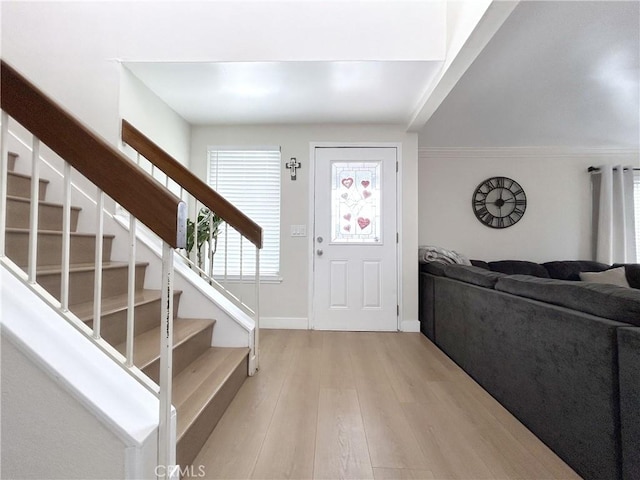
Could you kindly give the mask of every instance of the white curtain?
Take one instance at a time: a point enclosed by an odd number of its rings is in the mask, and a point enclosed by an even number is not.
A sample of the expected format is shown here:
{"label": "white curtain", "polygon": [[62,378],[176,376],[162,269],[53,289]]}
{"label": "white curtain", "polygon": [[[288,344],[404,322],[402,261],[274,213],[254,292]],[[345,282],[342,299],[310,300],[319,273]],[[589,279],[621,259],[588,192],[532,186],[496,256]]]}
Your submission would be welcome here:
{"label": "white curtain", "polygon": [[592,174],[593,194],[593,218],[595,249],[595,260],[606,264],[619,263],[630,263],[636,261],[633,171],[632,167],[612,166],[600,166],[597,171]]}

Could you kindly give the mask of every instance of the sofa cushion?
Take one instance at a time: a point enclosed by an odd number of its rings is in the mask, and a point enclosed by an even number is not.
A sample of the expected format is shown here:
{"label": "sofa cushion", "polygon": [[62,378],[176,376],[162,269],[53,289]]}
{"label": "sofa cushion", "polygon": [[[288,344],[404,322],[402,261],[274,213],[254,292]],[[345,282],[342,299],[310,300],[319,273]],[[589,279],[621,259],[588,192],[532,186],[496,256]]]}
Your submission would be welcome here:
{"label": "sofa cushion", "polygon": [[489,262],[488,264],[491,271],[503,273],[509,275],[519,274],[526,275],[530,275],[543,278],[549,278],[547,271],[542,265],[533,262],[516,260],[507,260],[503,261],[497,261]]}
{"label": "sofa cushion", "polygon": [[444,276],[444,268],[448,265],[440,262],[421,262],[419,265],[419,271],[423,273],[427,273],[438,276]]}
{"label": "sofa cushion", "polygon": [[601,272],[580,272],[579,275],[581,281],[591,283],[596,283],[617,285],[622,287],[629,288],[629,284],[626,278],[625,269],[622,265],[621,267],[609,269]]}
{"label": "sofa cushion", "polygon": [[539,278],[521,275],[501,277],[496,284],[495,289],[516,295],[533,299],[591,314],[596,316],[640,326],[640,291],[612,285]]}
{"label": "sofa cushion", "polygon": [[631,288],[640,289],[640,264],[615,264],[611,267],[614,268],[621,266],[624,266],[627,280]]}
{"label": "sofa cushion", "polygon": [[493,289],[498,279],[505,276],[505,274],[486,270],[480,267],[461,265],[447,265],[444,270],[445,276],[468,283],[479,286]]}
{"label": "sofa cushion", "polygon": [[490,270],[489,264],[485,261],[481,260],[472,260],[474,259],[470,260],[472,265],[478,267],[482,268],[486,270]]}
{"label": "sofa cushion", "polygon": [[577,281],[580,281],[579,272],[598,272],[606,270],[610,268],[610,266],[599,262],[591,261],[554,261],[543,263],[542,265],[548,273],[548,277],[553,279]]}
{"label": "sofa cushion", "polygon": [[619,373],[620,407],[623,473],[623,479],[636,479],[640,477],[640,456],[637,451],[640,444],[640,408],[638,408],[640,396],[640,328],[618,328],[617,337]]}
{"label": "sofa cushion", "polygon": [[626,264],[625,267],[625,271],[628,282],[631,288],[640,289],[640,264]]}

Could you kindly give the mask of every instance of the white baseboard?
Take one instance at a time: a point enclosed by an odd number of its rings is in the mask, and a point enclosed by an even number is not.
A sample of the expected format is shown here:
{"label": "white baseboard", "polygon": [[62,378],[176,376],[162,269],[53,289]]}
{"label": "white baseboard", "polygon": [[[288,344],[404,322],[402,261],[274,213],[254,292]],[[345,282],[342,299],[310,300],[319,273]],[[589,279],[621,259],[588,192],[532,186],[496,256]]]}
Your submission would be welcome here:
{"label": "white baseboard", "polygon": [[401,326],[400,331],[405,332],[419,332],[420,330],[420,324],[419,320],[405,320],[401,322]]}
{"label": "white baseboard", "polygon": [[[260,327],[264,329],[291,329],[308,330],[308,319],[305,317],[264,317],[260,319]],[[420,332],[420,322],[417,320],[407,320],[402,321],[400,331],[405,332]]]}
{"label": "white baseboard", "polygon": [[308,319],[305,317],[262,317],[260,320],[260,327],[266,329],[293,329],[308,330]]}

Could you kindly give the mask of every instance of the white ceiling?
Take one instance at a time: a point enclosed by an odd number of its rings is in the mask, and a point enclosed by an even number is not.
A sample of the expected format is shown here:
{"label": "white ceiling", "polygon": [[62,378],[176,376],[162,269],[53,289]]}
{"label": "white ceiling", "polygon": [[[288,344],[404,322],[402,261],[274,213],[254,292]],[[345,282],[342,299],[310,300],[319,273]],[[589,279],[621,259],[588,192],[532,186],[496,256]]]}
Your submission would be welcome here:
{"label": "white ceiling", "polygon": [[[640,53],[639,3],[635,1],[531,1],[521,2],[465,72],[446,98],[437,100],[439,107],[421,132],[419,144],[427,146],[576,145],[638,144],[640,75],[639,65]],[[194,124],[376,123],[410,125],[413,115],[423,107],[428,89],[437,83],[443,64],[438,57],[431,59],[382,59],[362,61],[329,61],[301,61],[221,62],[216,63],[124,62],[126,67],[188,122]]]}
{"label": "white ceiling", "polygon": [[640,3],[632,1],[522,1],[467,70],[427,123],[420,136],[420,145],[435,147],[462,146],[474,147],[497,146],[595,146],[626,145],[637,148],[640,143]]}
{"label": "white ceiling", "polygon": [[292,61],[286,62],[157,63],[127,62],[125,66],[190,124],[282,124],[305,123],[356,123],[407,124],[418,107],[426,88],[441,66],[439,61]]}

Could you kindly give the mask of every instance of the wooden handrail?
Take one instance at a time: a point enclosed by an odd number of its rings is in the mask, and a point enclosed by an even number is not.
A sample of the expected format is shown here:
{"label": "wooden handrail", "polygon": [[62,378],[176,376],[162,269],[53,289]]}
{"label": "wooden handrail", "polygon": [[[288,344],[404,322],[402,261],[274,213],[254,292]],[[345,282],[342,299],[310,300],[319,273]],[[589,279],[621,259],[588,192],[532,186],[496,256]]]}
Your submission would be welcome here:
{"label": "wooden handrail", "polygon": [[153,179],[124,155],[82,124],[5,62],[0,61],[0,107],[77,170],[174,248],[184,247],[186,243],[186,206],[182,201]]}
{"label": "wooden handrail", "polygon": [[122,120],[122,140],[138,152],[172,179],[204,205],[219,216],[227,223],[239,232],[258,248],[262,248],[262,228],[227,200],[153,142],[126,120]]}

